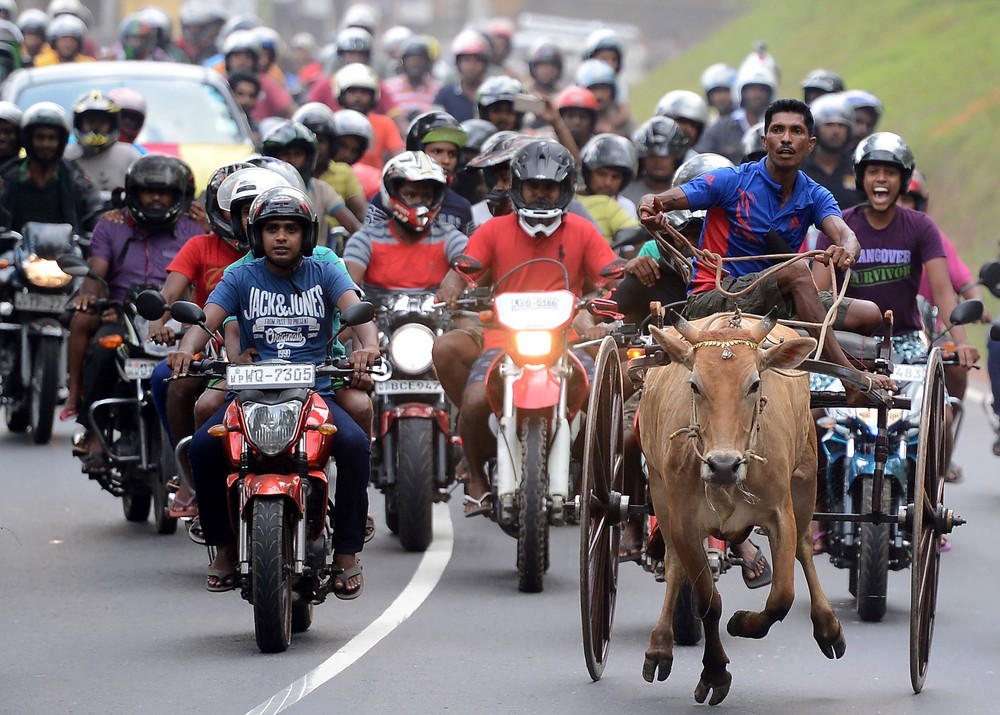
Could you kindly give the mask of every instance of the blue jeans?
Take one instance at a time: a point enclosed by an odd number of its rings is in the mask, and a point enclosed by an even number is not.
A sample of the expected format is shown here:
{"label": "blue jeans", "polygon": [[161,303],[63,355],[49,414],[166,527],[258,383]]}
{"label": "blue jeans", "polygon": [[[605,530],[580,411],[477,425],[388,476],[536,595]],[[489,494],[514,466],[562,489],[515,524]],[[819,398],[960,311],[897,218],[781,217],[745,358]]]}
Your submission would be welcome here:
{"label": "blue jeans", "polygon": [[1000,419],[1000,343],[988,337],[987,344],[987,365],[993,398],[993,409],[995,414]]}
{"label": "blue jeans", "polygon": [[164,359],[155,367],[151,376],[151,390],[153,403],[162,425],[172,446],[176,446],[171,432],[167,415],[167,394],[170,383],[166,380],[173,374],[171,370]]}
{"label": "blue jeans", "polygon": [[[320,394],[331,411],[332,422],[339,428],[333,437],[331,453],[337,464],[337,473],[333,512],[334,520],[333,547],[339,554],[357,554],[363,549],[368,505],[367,488],[370,476],[370,443],[368,437],[358,424],[335,402],[331,394]],[[226,402],[193,436],[189,454],[198,501],[201,524],[207,544],[219,546],[234,543],[236,536],[230,524],[226,491],[226,478],[234,469],[226,456],[221,439],[209,435],[208,430],[211,426],[222,423],[226,410],[234,397],[230,393]]]}

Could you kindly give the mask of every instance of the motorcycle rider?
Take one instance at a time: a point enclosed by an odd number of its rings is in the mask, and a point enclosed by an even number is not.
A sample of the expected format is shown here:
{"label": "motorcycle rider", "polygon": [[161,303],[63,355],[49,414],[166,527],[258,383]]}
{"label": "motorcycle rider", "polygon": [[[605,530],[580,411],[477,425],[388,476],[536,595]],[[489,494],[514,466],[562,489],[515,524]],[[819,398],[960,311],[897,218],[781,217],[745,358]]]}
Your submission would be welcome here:
{"label": "motorcycle rider", "polygon": [[362,185],[365,196],[370,198],[378,194],[381,175],[380,170],[368,164],[360,162],[360,158],[366,153],[374,141],[374,133],[371,123],[365,114],[349,109],[342,109],[333,114],[338,137],[338,141],[334,151],[334,161],[348,164]]}
{"label": "motorcycle rider", "polygon": [[142,156],[149,153],[147,149],[136,141],[139,133],[144,125],[147,111],[146,101],[140,93],[130,88],[124,87],[117,87],[108,91],[107,96],[120,107],[119,116],[119,132],[118,141],[133,145]]}
{"label": "motorcycle rider", "polygon": [[188,239],[204,232],[200,225],[186,215],[193,199],[194,177],[190,167],[179,159],[160,155],[139,158],[130,168],[125,178],[124,208],[109,211],[102,217],[93,234],[89,264],[97,279],[87,278],[73,304],[75,313],[71,322],[68,345],[69,397],[59,419],[66,420],[75,415],[84,432],[75,442],[75,452],[82,457],[84,470],[91,473],[104,471],[106,467],[98,438],[92,431],[88,408],[95,401],[110,396],[116,385],[116,347],[105,347],[100,338],[123,333],[118,312],[112,309],[100,316],[90,311],[98,299],[122,300],[136,285],[162,286],[167,276],[167,266]]}
{"label": "motorcycle rider", "polygon": [[549,99],[554,97],[558,94],[563,72],[564,59],[562,51],[557,44],[547,40],[542,40],[532,48],[528,58],[528,69],[532,81],[530,87],[531,93],[544,99]]}
{"label": "motorcycle rider", "polygon": [[490,122],[501,131],[520,131],[523,123],[524,113],[517,112],[514,107],[514,101],[517,95],[525,93],[521,81],[505,76],[488,77],[476,91],[477,113],[479,118]]}
{"label": "motorcycle rider", "polygon": [[61,106],[51,102],[39,102],[28,108],[22,117],[21,142],[27,157],[19,161],[9,162],[0,172],[0,224],[20,232],[24,224],[30,221],[71,224],[77,234],[92,230],[103,207],[99,194],[93,184],[74,164],[63,157],[70,133],[69,119]]}
{"label": "motorcycle rider", "polygon": [[829,70],[818,68],[808,73],[801,83],[805,103],[812,105],[813,101],[826,94],[843,92],[845,88],[843,80],[838,74]]}
{"label": "motorcycle rider", "polygon": [[694,148],[703,134],[708,122],[709,116],[708,107],[704,100],[696,93],[686,90],[673,90],[663,95],[657,104],[653,115],[666,117],[674,120],[688,138],[689,146],[687,153],[684,157],[685,161],[692,159],[699,153]]}
{"label": "motorcycle rider", "polygon": [[623,189],[622,194],[635,203],[641,200],[642,196],[649,193],[660,193],[670,188],[675,171],[685,160],[690,144],[687,136],[675,121],[666,116],[655,116],[642,124],[633,135],[632,140],[637,152],[639,170],[636,178]]}
{"label": "motorcycle rider", "polygon": [[78,168],[91,179],[100,191],[109,193],[123,186],[126,173],[130,165],[143,154],[131,144],[118,141],[120,133],[120,107],[105,93],[97,89],[89,91],[78,97],[73,106],[73,124],[76,143],[68,145],[65,151],[65,158],[75,162]]}
{"label": "motorcycle rider", "polygon": [[[422,152],[441,167],[448,183],[452,182],[458,163],[459,154],[467,139],[466,132],[456,120],[446,112],[435,110],[419,116],[410,124],[406,139],[406,150],[410,152]],[[447,186],[438,214],[438,219],[464,233],[471,229],[472,216],[471,203]],[[372,199],[366,217],[366,223],[384,221],[394,209],[386,200],[388,195],[385,191],[385,175],[383,171],[379,196]]]}
{"label": "motorcycle rider", "polygon": [[390,92],[396,103],[400,116],[408,125],[416,115],[432,110],[437,93],[441,90],[442,84],[431,72],[436,56],[436,51],[432,49],[431,39],[424,36],[410,37],[402,46],[400,58],[401,72],[383,81],[384,89]]}
{"label": "motorcycle rider", "polygon": [[[207,328],[217,330],[228,315],[237,315],[242,350],[253,350],[261,359],[292,358],[292,352],[269,341],[264,327],[280,308],[280,319],[302,327],[306,344],[295,350],[294,359],[316,364],[325,361],[327,341],[334,336],[333,321],[342,310],[358,302],[357,287],[335,267],[310,257],[316,244],[319,221],[306,194],[291,187],[278,187],[261,194],[252,204],[249,219],[251,249],[257,260],[229,271],[210,296],[205,308]],[[366,434],[333,399],[334,384],[320,377],[315,387],[331,411],[331,420],[337,427],[332,450],[338,466],[334,512],[334,594],[343,600],[360,596],[364,583],[359,555],[364,544],[371,445]],[[228,514],[225,476],[230,470],[221,442],[208,434],[209,427],[222,422],[227,405],[223,405],[195,434],[189,453],[198,494],[201,523],[207,543],[219,547],[205,584],[209,591],[229,591],[237,586],[237,549]],[[377,333],[373,322],[353,327],[355,338],[360,344],[351,356],[358,382],[379,356]],[[176,376],[186,374],[194,353],[207,343],[205,331],[188,331],[178,350],[167,358]],[[293,306],[304,306],[301,286],[309,286],[311,308],[295,310]],[[252,296],[266,296],[268,300],[251,302]]]}
{"label": "motorcycle rider", "polygon": [[214,68],[224,76],[240,71],[252,72],[258,79],[262,93],[254,107],[253,118],[258,122],[273,116],[287,118],[291,117],[297,107],[289,92],[271,76],[260,70],[260,56],[262,51],[260,41],[252,30],[237,30],[228,35],[223,44],[224,59],[221,67]]}
{"label": "motorcycle rider", "polygon": [[[352,235],[362,225],[346,206],[342,197],[326,182],[314,180],[313,176],[317,163],[318,153],[316,136],[305,126],[295,120],[284,120],[268,132],[263,138],[261,153],[265,156],[271,156],[291,164],[299,173],[306,187],[314,208],[322,217],[332,217]],[[321,232],[320,241],[325,244],[327,231]]]}
{"label": "motorcycle rider", "polygon": [[87,29],[86,24],[78,17],[68,14],[64,14],[52,19],[47,28],[47,34],[48,48],[42,50],[34,58],[33,66],[40,67],[73,62],[92,62],[95,58],[83,53]]}
{"label": "motorcycle rider", "polygon": [[884,111],[882,102],[872,93],[862,90],[848,90],[843,93],[847,102],[854,110],[854,126],[851,138],[850,151],[854,152],[859,144],[866,138],[874,132]]}
{"label": "motorcycle rider", "polygon": [[468,28],[459,33],[454,39],[451,47],[458,74],[457,82],[443,86],[436,95],[433,103],[441,107],[460,122],[474,118],[476,93],[486,77],[492,58],[492,50],[488,40],[482,33]]}
{"label": "motorcycle rider", "polygon": [[381,204],[389,209],[390,216],[368,222],[347,242],[344,261],[353,280],[364,289],[436,289],[444,278],[452,261],[464,252],[468,237],[447,222],[438,220],[449,186],[443,167],[422,151],[406,151],[390,160],[383,171]]}
{"label": "motorcycle rider", "polygon": [[469,163],[479,155],[485,142],[492,136],[497,133],[496,127],[490,123],[480,119],[470,119],[460,125],[467,135],[466,143],[459,152],[458,165],[452,187],[458,194],[469,201],[473,205],[485,199],[487,189],[480,173],[469,167]]}
{"label": "motorcycle rider", "polygon": [[637,152],[629,139],[613,134],[599,134],[584,146],[581,155],[581,173],[584,188],[578,194],[578,198],[597,223],[599,229],[610,246],[642,230],[636,216],[635,206],[630,200],[617,198],[621,191],[636,175],[638,168]]}
{"label": "motorcycle rider", "polygon": [[[368,207],[368,203],[362,186],[350,164],[335,159],[340,139],[337,130],[335,114],[327,105],[317,102],[309,102],[298,109],[292,118],[312,131],[316,138],[317,154],[317,163],[312,177],[327,184],[343,198],[348,209],[359,221],[363,220]],[[335,217],[327,217],[332,228],[340,224]]]}
{"label": "motorcycle rider", "polygon": [[[515,212],[487,222],[472,235],[465,253],[479,261],[495,280],[529,259],[545,257],[560,261],[569,275],[570,289],[578,296],[583,296],[585,280],[600,286],[606,282],[599,272],[617,258],[594,225],[566,211],[574,193],[576,166],[568,150],[555,142],[533,140],[522,146],[512,160],[510,197]],[[473,329],[452,330],[434,341],[433,360],[441,383],[453,404],[461,406],[458,429],[463,441],[468,479],[466,483],[465,516],[473,516],[490,512],[490,487],[483,467],[496,443],[488,425],[490,410],[485,387],[488,368],[501,349],[504,338],[502,331]],[[515,272],[504,284],[504,291],[564,289],[564,272],[549,263],[535,263]],[[463,276],[452,269],[442,283],[438,299],[452,305],[467,283]],[[606,332],[602,326],[594,327],[588,313],[577,324],[587,338],[603,336]]]}
{"label": "motorcycle rider", "polygon": [[0,175],[8,162],[18,159],[21,148],[20,132],[23,119],[23,111],[12,102],[0,101]]}
{"label": "motorcycle rider", "polygon": [[[602,61],[613,70],[614,78],[612,95],[613,107],[606,107],[601,97],[595,92],[602,109],[602,123],[596,131],[618,133],[627,136],[631,131],[631,119],[629,105],[628,85],[621,76],[624,66],[624,42],[612,30],[599,29],[592,32],[585,41],[582,56],[581,68],[591,60]],[[593,89],[593,82],[601,73],[587,80],[588,72],[578,68],[577,85]]]}
{"label": "motorcycle rider", "polygon": [[356,63],[343,66],[333,78],[333,90],[338,102],[341,107],[365,114],[372,128],[373,140],[359,161],[380,171],[388,159],[403,150],[403,141],[396,123],[387,115],[375,111],[381,96],[380,80],[375,72],[367,65]]}
{"label": "motorcycle rider", "polygon": [[575,84],[589,90],[594,96],[599,107],[597,123],[594,130],[598,133],[619,133],[628,131],[630,120],[626,112],[624,122],[621,122],[622,111],[617,94],[619,90],[616,74],[612,66],[602,59],[585,59],[578,67],[574,78]]}
{"label": "motorcycle rider", "polygon": [[765,64],[751,60],[742,65],[737,74],[734,91],[739,101],[739,108],[709,127],[694,148],[700,153],[710,152],[724,156],[734,163],[739,163],[743,155],[741,144],[742,137],[749,128],[762,120],[765,110],[777,94],[777,80],[775,75]]}
{"label": "motorcycle rider", "polygon": [[802,172],[830,191],[842,210],[863,202],[865,193],[856,186],[854,163],[849,149],[854,123],[854,110],[841,93],[820,95],[810,106],[815,124],[816,147],[803,163]]}
{"label": "motorcycle rider", "polygon": [[573,85],[562,90],[556,98],[556,107],[561,118],[578,147],[582,147],[595,135],[600,109],[596,97],[589,89]]}
{"label": "motorcycle rider", "polygon": [[176,45],[185,53],[192,64],[200,65],[217,54],[217,39],[227,18],[224,12],[212,4],[198,0],[187,0],[180,6],[179,13],[181,36]]}
{"label": "motorcycle rider", "polygon": [[707,103],[711,107],[717,112],[718,117],[728,116],[735,109],[732,92],[737,73],[735,68],[724,63],[717,63],[711,65],[704,70],[700,79]]}

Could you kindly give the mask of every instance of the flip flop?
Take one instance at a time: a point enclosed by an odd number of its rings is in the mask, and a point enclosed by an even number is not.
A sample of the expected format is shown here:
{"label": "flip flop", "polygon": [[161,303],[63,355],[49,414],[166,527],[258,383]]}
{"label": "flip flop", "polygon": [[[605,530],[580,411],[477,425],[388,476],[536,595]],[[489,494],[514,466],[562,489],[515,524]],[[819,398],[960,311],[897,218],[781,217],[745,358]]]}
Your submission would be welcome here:
{"label": "flip flop", "polygon": [[[238,577],[238,570],[234,567],[225,570],[212,567],[208,568],[206,580],[206,590],[218,593],[232,591],[237,587]],[[217,585],[213,586],[209,580],[213,578],[217,579]]]}
{"label": "flip flop", "polygon": [[[731,552],[728,560],[731,564],[742,566],[742,571],[743,579],[747,588],[752,589],[760,588],[770,584],[772,580],[772,570],[763,553],[762,549],[752,542],[748,540],[749,544],[757,549],[752,561],[748,563],[745,559],[737,557]],[[748,576],[747,569],[751,574],[763,565],[763,571],[757,576]]]}
{"label": "flip flop", "polygon": [[74,418],[79,414],[79,409],[72,407],[67,407],[59,412],[58,418],[60,422],[65,422],[70,420]]}
{"label": "flip flop", "polygon": [[642,541],[635,541],[627,544],[621,541],[619,548],[619,563],[640,562],[642,558]]}
{"label": "flip flop", "polygon": [[491,492],[487,492],[478,499],[465,495],[463,500],[464,510],[464,515],[466,518],[473,517],[480,515],[489,515],[493,508]]}
{"label": "flip flop", "polygon": [[[333,574],[334,582],[332,589],[335,596],[341,600],[354,600],[360,595],[364,587],[364,582],[362,565],[359,558],[353,567],[346,569],[341,569]],[[361,574],[361,582],[357,588],[353,590],[347,590],[347,582],[352,578]],[[340,588],[337,587],[337,583],[341,584]]]}
{"label": "flip flop", "polygon": [[374,518],[368,513],[366,520],[364,543],[370,542],[375,535],[376,529]]}
{"label": "flip flop", "polygon": [[193,494],[186,500],[180,500],[175,497],[169,511],[169,517],[178,519],[183,518],[193,518],[199,514],[196,498]]}

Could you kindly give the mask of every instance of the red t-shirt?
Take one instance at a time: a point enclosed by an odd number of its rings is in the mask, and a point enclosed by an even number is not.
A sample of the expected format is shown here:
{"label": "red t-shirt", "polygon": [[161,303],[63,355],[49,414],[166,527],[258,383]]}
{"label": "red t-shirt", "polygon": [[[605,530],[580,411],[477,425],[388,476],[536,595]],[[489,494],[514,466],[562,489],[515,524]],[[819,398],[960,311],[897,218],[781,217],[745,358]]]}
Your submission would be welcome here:
{"label": "red t-shirt", "polygon": [[[595,226],[589,221],[572,213],[564,215],[561,226],[550,236],[531,237],[519,227],[517,214],[508,214],[488,221],[478,228],[471,237],[465,252],[482,263],[484,267],[490,269],[494,283],[517,266],[536,258],[551,258],[562,264],[569,276],[569,290],[579,297],[583,296],[585,284],[588,279],[594,284],[603,285],[608,281],[600,275],[600,271],[618,258]],[[563,271],[553,263],[537,263],[518,270],[503,282],[500,292],[560,290],[567,288]],[[486,330],[484,348],[502,347],[505,339],[502,330]]]}
{"label": "red t-shirt", "polygon": [[194,302],[201,306],[205,305],[210,294],[222,278],[225,268],[246,254],[237,251],[213,233],[195,236],[187,241],[167,267],[167,272],[176,272],[186,277],[194,286]]}

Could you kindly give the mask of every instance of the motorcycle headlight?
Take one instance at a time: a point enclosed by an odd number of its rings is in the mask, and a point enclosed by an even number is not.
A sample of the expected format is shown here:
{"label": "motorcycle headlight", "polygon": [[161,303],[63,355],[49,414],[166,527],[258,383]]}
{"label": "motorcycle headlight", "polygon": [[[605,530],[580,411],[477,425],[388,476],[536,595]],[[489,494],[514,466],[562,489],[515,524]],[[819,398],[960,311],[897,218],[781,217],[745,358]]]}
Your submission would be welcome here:
{"label": "motorcycle headlight", "polygon": [[273,405],[250,403],[243,405],[243,414],[249,440],[265,455],[274,456],[285,450],[296,437],[302,408],[302,402],[294,400]]}
{"label": "motorcycle headlight", "polygon": [[388,349],[390,358],[395,369],[407,374],[418,375],[428,371],[432,364],[432,351],[435,335],[428,327],[418,323],[410,323],[397,329],[391,336]]}
{"label": "motorcycle headlight", "polygon": [[527,330],[515,332],[515,349],[518,354],[525,357],[541,357],[549,354],[552,350],[552,332],[543,330]]}
{"label": "motorcycle headlight", "polygon": [[58,266],[55,260],[39,258],[36,254],[30,254],[22,265],[27,280],[34,285],[43,288],[61,288],[72,280],[71,276],[63,272]]}

